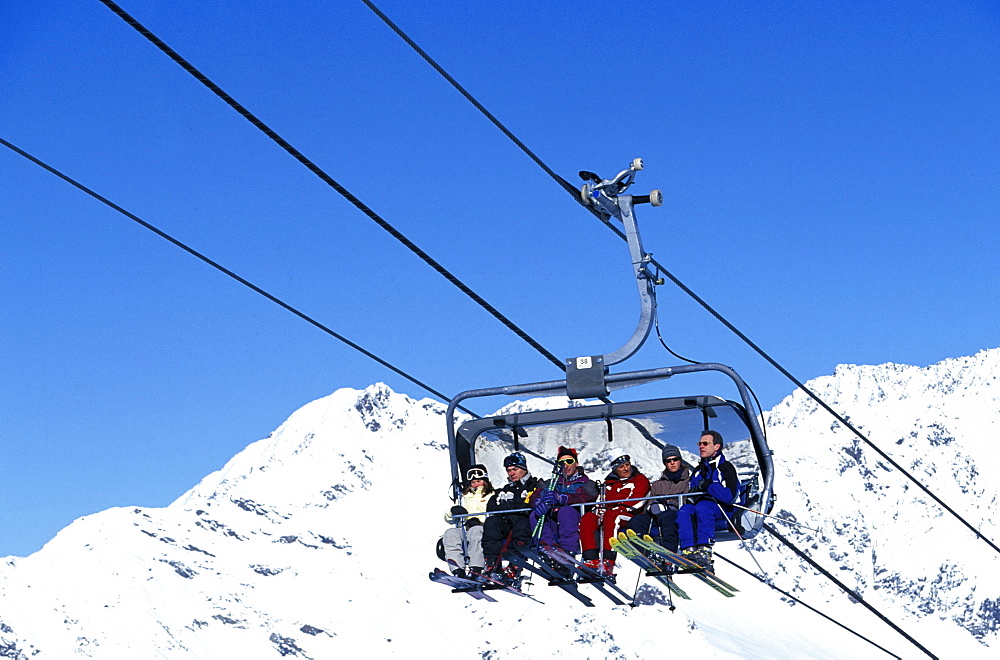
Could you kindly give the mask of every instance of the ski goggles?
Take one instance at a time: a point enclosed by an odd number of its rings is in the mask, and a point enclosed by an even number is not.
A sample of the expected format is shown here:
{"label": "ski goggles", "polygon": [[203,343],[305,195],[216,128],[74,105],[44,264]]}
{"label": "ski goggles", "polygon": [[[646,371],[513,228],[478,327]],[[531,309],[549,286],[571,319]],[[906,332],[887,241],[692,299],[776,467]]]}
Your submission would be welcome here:
{"label": "ski goggles", "polygon": [[557,462],[562,465],[572,465],[577,462],[575,458],[567,456],[567,457],[560,458]]}
{"label": "ski goggles", "polygon": [[474,479],[486,479],[488,476],[486,471],[482,469],[478,468],[471,468],[466,474],[466,478],[470,481]]}

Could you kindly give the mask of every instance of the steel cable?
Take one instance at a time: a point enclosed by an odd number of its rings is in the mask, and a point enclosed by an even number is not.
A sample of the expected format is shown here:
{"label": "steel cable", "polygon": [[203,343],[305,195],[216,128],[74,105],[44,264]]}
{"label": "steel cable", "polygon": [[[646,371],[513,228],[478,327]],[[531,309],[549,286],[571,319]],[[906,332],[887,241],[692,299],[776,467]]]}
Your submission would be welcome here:
{"label": "steel cable", "polygon": [[107,7],[196,79],[318,177],[332,188],[389,234],[493,316],[525,342],[552,363],[561,369],[565,368],[563,362],[544,347],[394,227],[356,197],[282,137],[139,22],[111,0],[99,0]]}
{"label": "steel cable", "polygon": [[[673,283],[714,317],[796,386],[814,400],[841,424],[851,431],[927,495],[969,529],[974,535],[1000,554],[1000,548],[929,489],[839,414],[704,300],[655,259],[651,258],[650,263],[669,278]],[[369,0],[360,0],[368,7],[493,123],[582,206],[578,190],[553,171],[451,76]],[[589,210],[620,238],[627,241],[626,234],[590,206],[586,206]]]}
{"label": "steel cable", "polygon": [[[243,285],[378,363],[437,397],[445,403],[451,399],[432,387],[345,337],[308,315],[273,295],[198,251],[135,215],[79,182],[0,137],[1,144],[116,211]],[[460,410],[478,417],[474,412],[459,405]]]}

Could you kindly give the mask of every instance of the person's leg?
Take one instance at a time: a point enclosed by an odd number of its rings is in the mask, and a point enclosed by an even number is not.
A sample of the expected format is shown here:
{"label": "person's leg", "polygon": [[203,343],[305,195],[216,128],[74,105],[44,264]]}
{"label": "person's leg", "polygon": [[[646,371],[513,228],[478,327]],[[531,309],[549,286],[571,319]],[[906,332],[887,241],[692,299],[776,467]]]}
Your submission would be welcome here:
{"label": "person's leg", "polygon": [[466,534],[467,538],[467,554],[469,558],[469,564],[473,569],[481,571],[485,565],[485,560],[482,542],[484,527],[480,524],[467,530]]}
{"label": "person's leg", "polygon": [[677,512],[676,520],[679,540],[679,547],[683,550],[691,548],[695,545],[695,531],[694,527],[695,521],[695,505],[689,503],[683,505]]}
{"label": "person's leg", "polygon": [[677,510],[671,509],[667,509],[656,516],[659,536],[658,542],[665,548],[676,553],[678,549],[679,539],[677,521]]}

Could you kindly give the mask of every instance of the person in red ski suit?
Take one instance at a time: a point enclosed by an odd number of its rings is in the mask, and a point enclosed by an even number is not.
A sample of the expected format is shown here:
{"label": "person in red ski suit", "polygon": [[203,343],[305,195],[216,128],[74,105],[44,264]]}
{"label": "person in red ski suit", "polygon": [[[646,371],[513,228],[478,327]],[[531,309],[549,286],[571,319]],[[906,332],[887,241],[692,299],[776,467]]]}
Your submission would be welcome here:
{"label": "person in red ski suit", "polygon": [[[609,542],[619,531],[624,530],[632,516],[644,506],[645,501],[636,501],[629,498],[645,498],[650,492],[650,481],[631,464],[630,455],[620,455],[611,459],[611,471],[603,482],[604,505],[599,504],[595,509],[584,514],[580,522],[580,537],[584,563],[600,571],[606,575],[612,575],[617,554],[610,547]],[[601,559],[601,550],[603,550],[603,563]]]}

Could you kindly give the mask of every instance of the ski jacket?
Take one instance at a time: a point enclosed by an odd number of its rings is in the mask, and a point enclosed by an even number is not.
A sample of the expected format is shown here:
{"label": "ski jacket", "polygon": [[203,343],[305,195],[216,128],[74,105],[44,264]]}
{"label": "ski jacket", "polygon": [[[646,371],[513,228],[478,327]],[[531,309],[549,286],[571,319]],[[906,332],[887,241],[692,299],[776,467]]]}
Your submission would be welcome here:
{"label": "ski jacket", "polygon": [[620,478],[613,470],[604,480],[604,498],[607,503],[622,502],[617,505],[608,507],[614,509],[620,509],[620,513],[630,515],[642,509],[647,502],[623,501],[629,498],[644,498],[650,493],[650,481],[632,465],[630,475],[624,479]]}
{"label": "ski jacket", "polygon": [[[651,484],[649,496],[676,495],[689,492],[691,477],[691,469],[687,465],[682,463],[681,469],[672,473],[665,470],[658,479]],[[681,498],[671,498],[658,501],[667,509],[677,510],[681,504]]]}
{"label": "ski jacket", "polygon": [[[481,486],[463,495],[461,499],[461,506],[470,514],[477,514],[487,511],[487,505],[494,492],[491,491],[487,496],[483,494],[485,487]],[[476,516],[472,518],[466,518],[463,520],[467,521],[475,519],[481,523],[485,522],[486,516]],[[445,517],[446,522],[454,523],[450,508]]]}
{"label": "ski jacket", "polygon": [[[570,505],[596,501],[598,492],[596,483],[587,476],[581,467],[573,477],[568,480],[561,476],[557,478],[554,490],[557,495],[566,495],[565,505]],[[530,503],[534,504],[540,492],[548,489],[549,479],[540,483],[539,487]]]}
{"label": "ski jacket", "polygon": [[539,489],[542,483],[538,478],[531,476],[529,472],[520,480],[513,482],[509,482],[502,488],[497,490],[489,500],[485,509],[490,512],[499,511],[506,511],[527,508],[527,503],[532,494]]}
{"label": "ski jacket", "polygon": [[706,496],[729,508],[735,502],[739,487],[739,479],[735,466],[726,459],[721,451],[717,456],[708,461],[702,460],[695,469],[691,477],[692,491],[702,493]]}

